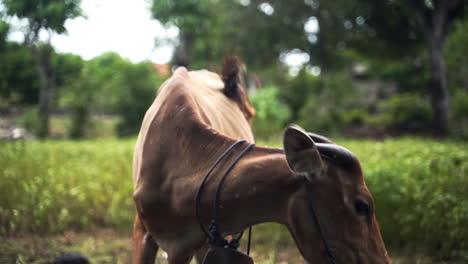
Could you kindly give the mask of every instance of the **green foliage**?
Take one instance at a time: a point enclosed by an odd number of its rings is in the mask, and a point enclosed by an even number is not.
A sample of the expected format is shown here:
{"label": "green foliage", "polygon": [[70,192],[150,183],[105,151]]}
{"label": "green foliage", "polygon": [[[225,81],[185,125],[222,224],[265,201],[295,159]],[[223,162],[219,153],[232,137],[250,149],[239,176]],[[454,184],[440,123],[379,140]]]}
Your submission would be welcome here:
{"label": "green foliage", "polygon": [[[304,19],[285,19],[290,13],[279,16],[268,16],[258,8],[259,3],[253,2],[246,6],[235,0],[224,1],[212,0],[195,1],[191,0],[153,0],[151,9],[154,18],[167,25],[176,25],[180,30],[174,62],[180,63],[179,57],[185,57],[191,68],[197,68],[218,65],[222,57],[228,54],[235,54],[241,56],[246,62],[250,69],[259,69],[270,66],[276,63],[280,54],[285,51],[295,48],[306,48],[307,43],[303,28]],[[302,9],[296,5],[277,3],[283,7],[275,9],[276,14],[283,9],[299,11],[303,14],[306,13],[306,9]],[[246,27],[234,27],[241,24],[250,26]]]}
{"label": "green foliage", "polygon": [[457,137],[467,139],[468,137],[468,77],[468,59],[466,55],[468,52],[468,36],[466,33],[468,29],[468,16],[464,19],[459,21],[455,24],[453,32],[447,41],[445,52],[447,62],[448,82],[449,88],[452,94],[452,128],[453,134]]}
{"label": "green foliage", "polygon": [[[131,163],[134,140],[98,140],[74,142],[67,141],[53,142],[3,143],[0,148],[0,234],[17,234],[27,232],[52,233],[68,230],[90,229],[95,226],[126,227],[127,231],[132,224],[134,213],[132,197]],[[367,184],[373,195],[376,205],[376,214],[387,246],[393,248],[403,248],[426,252],[444,258],[468,260],[468,205],[466,197],[468,182],[468,147],[466,143],[433,141],[417,139],[401,139],[378,142],[341,140],[340,144],[352,150],[361,161]],[[277,247],[293,247],[285,229],[275,225],[264,225],[255,229],[254,239],[267,240]],[[268,243],[262,252],[269,252],[272,244]],[[273,142],[278,147],[281,142]]]}
{"label": "green foliage", "polygon": [[286,123],[290,118],[290,112],[287,106],[279,102],[279,89],[273,86],[268,87],[264,87],[257,92],[251,99],[252,104],[256,111],[256,115],[252,124],[254,133],[257,137],[266,138],[280,133],[284,128]]}
{"label": "green foliage", "polygon": [[468,138],[468,93],[462,91],[458,91],[453,95],[452,105],[453,123],[453,127],[454,135],[461,138],[466,139]]}
{"label": "green foliage", "polygon": [[63,85],[67,88],[63,89],[60,105],[70,111],[72,116],[72,123],[70,134],[73,138],[83,137],[95,124],[91,118],[92,111],[117,114],[120,118],[120,122],[117,126],[119,136],[126,136],[136,134],[141,124],[144,114],[156,96],[156,92],[162,81],[157,75],[149,62],[134,64],[115,53],[109,52],[85,62],[77,77],[76,73],[80,69],[81,61],[71,56],[63,56],[62,59],[67,59],[70,70],[61,74],[67,78]]}
{"label": "green foliage", "polygon": [[63,33],[67,30],[64,26],[66,19],[73,18],[80,16],[81,14],[80,4],[81,0],[54,0],[42,1],[38,4],[33,1],[23,0],[3,0],[3,4],[6,9],[6,14],[12,16],[16,16],[21,19],[22,18],[28,19],[29,26],[29,30],[36,33],[41,29],[52,30],[58,33]]}
{"label": "green foliage", "polygon": [[402,94],[400,95],[396,95],[386,100],[381,103],[381,110],[384,116],[384,121],[387,126],[391,128],[395,128],[406,131],[422,131],[429,128],[432,117],[431,107],[429,102],[414,94]]}
{"label": "green foliage", "polygon": [[162,83],[162,79],[158,79],[150,63],[140,63],[135,65],[131,64],[124,68],[120,75],[116,77],[120,83],[119,90],[116,91],[119,93],[118,101],[116,105],[116,112],[121,117],[121,121],[118,126],[118,131],[119,136],[126,136],[138,134],[144,115],[156,96],[156,91]]}
{"label": "green foliage", "polygon": [[61,84],[61,93],[60,102],[61,106],[69,110],[71,118],[71,122],[68,133],[71,138],[82,138],[86,136],[86,131],[92,126],[91,113],[95,100],[95,91],[91,81],[93,72],[89,68],[85,62],[81,58],[81,57],[68,54],[63,54],[56,59],[57,63],[63,65],[58,75],[58,83]]}
{"label": "green foliage", "polygon": [[71,125],[70,129],[69,134],[71,138],[76,139],[85,137],[86,133],[86,129],[90,126],[91,126],[91,116],[89,108],[85,105],[81,104],[82,105],[76,105],[71,108]]}
{"label": "green foliage", "polygon": [[367,183],[374,197],[376,204],[376,214],[386,243],[390,246],[421,250],[440,257],[468,260],[468,225],[468,201],[466,197],[468,182],[468,155],[466,143],[437,142],[426,140],[403,139],[398,141],[392,140],[381,142],[362,141],[358,142],[347,141],[342,143],[351,149],[358,156],[362,163]]}
{"label": "green foliage", "polygon": [[30,107],[26,109],[25,109],[21,115],[19,117],[17,121],[18,125],[33,133],[37,133],[39,129],[40,125],[38,109],[37,107]]}
{"label": "green foliage", "polygon": [[357,92],[349,76],[345,73],[337,73],[335,74],[321,76],[316,82],[311,82],[308,88],[309,89],[307,100],[305,104],[299,112],[299,123],[308,130],[320,133],[324,132],[331,133],[339,132],[342,127],[344,121],[344,115],[346,115],[349,110],[353,109],[353,105]]}
{"label": "green foliage", "polygon": [[126,89],[126,87],[122,85],[120,76],[126,67],[130,67],[130,62],[120,57],[117,53],[111,52],[107,52],[88,61],[85,65],[83,78],[86,78],[87,85],[93,92],[96,101],[95,110],[108,113],[116,112],[117,105],[121,97],[120,92]]}
{"label": "green foliage", "polygon": [[447,72],[448,84],[450,91],[454,94],[458,91],[463,91],[468,94],[468,79],[465,77],[468,76],[468,59],[466,55],[468,52],[468,34],[465,33],[468,31],[468,16],[464,19],[459,21],[455,24],[453,32],[448,39],[446,45],[445,52],[447,68]]}
{"label": "green foliage", "polygon": [[310,74],[303,68],[296,77],[289,82],[284,86],[282,88],[280,92],[281,94],[281,98],[291,109],[292,114],[290,119],[294,121],[299,119],[300,111],[303,107],[307,101],[308,97],[312,96],[312,94],[316,93],[319,88],[322,84],[321,79]]}
{"label": "green foliage", "polygon": [[343,124],[346,125],[357,126],[361,126],[367,123],[370,117],[367,111],[363,109],[354,109],[343,113]]}
{"label": "green foliage", "polygon": [[23,232],[59,232],[64,230],[73,229],[79,230],[93,226],[105,226],[118,227],[131,225],[133,219],[132,182],[131,160],[134,145],[134,141],[109,141],[53,142],[3,143],[0,147],[0,165],[2,169],[0,173],[0,234],[16,234]]}
{"label": "green foliage", "polygon": [[5,49],[6,41],[10,28],[10,25],[1,19],[1,17],[2,13],[0,11],[0,51],[3,51],[4,47]]}
{"label": "green foliage", "polygon": [[38,102],[39,86],[38,74],[29,50],[25,47],[17,43],[7,42],[4,49],[0,49],[0,76],[0,105],[6,106],[14,104],[33,104]]}
{"label": "green foliage", "polygon": [[86,62],[79,56],[74,54],[66,53],[54,53],[52,58],[54,67],[55,67],[56,83],[58,87],[58,97],[60,97],[61,89],[67,89],[67,85],[77,80],[81,77],[82,70]]}

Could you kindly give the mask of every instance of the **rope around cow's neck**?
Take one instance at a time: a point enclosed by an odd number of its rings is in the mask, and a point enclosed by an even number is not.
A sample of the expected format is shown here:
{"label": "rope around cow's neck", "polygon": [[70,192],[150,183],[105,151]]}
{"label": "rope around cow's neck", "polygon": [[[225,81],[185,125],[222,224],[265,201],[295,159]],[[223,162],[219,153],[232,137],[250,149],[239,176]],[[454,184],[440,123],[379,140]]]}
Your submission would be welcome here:
{"label": "rope around cow's neck", "polygon": [[[246,154],[248,150],[252,148],[256,144],[250,144],[241,152],[224,173],[220,180],[216,190],[213,211],[213,217],[211,222],[209,226],[209,232],[205,229],[199,215],[199,204],[201,199],[201,195],[203,190],[205,186],[206,181],[212,172],[217,166],[236,146],[246,142],[246,140],[239,140],[231,145],[215,162],[208,171],[199,188],[196,194],[196,198],[195,213],[196,217],[201,229],[209,240],[212,245],[221,247],[228,246],[229,248],[236,249],[239,247],[239,241],[242,236],[243,232],[241,233],[239,237],[232,239],[229,243],[219,232],[218,226],[219,206],[219,202],[221,191],[222,185],[225,179],[230,172],[242,157]],[[250,252],[251,238],[251,230],[253,229],[249,226],[249,232],[247,250],[247,256]]]}
{"label": "rope around cow's neck", "polygon": [[[219,199],[222,185],[225,179],[230,172],[241,158],[245,155],[248,150],[252,148],[255,144],[250,144],[241,152],[224,173],[218,185],[216,190],[213,211],[213,218],[209,228],[209,233],[204,227],[199,215],[199,205],[202,191],[203,191],[206,181],[211,173],[217,166],[236,146],[246,142],[246,140],[239,140],[231,145],[215,162],[208,171],[199,188],[197,191],[196,196],[195,214],[200,227],[212,245],[223,247],[226,246],[233,249],[237,249],[239,245],[239,241],[243,233],[237,238],[233,239],[229,243],[219,232],[218,225],[218,221]],[[302,177],[309,207],[321,239],[325,247],[326,254],[329,264],[337,264],[335,250],[329,245],[328,241],[325,237],[321,224],[315,210],[312,194],[313,194],[311,184],[306,177]],[[250,225],[249,230],[247,250],[247,256],[250,252],[251,238],[251,227]]]}
{"label": "rope around cow's neck", "polygon": [[330,264],[337,264],[336,259],[335,250],[329,245],[328,241],[325,237],[322,226],[316,213],[313,201],[313,198],[312,193],[313,195],[311,183],[309,182],[305,176],[302,176],[306,193],[309,209],[311,211],[314,221],[319,233],[321,239],[325,247],[326,255]]}

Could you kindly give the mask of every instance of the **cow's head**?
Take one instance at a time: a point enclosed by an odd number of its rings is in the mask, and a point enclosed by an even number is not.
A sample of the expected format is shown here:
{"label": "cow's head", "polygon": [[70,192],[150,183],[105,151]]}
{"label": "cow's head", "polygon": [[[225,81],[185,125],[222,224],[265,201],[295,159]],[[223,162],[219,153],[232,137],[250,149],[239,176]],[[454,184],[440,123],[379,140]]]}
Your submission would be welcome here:
{"label": "cow's head", "polygon": [[[325,245],[321,233],[336,255],[337,263],[390,263],[387,253],[376,219],[374,202],[372,196],[365,183],[359,161],[350,151],[333,143],[325,138],[315,137],[314,134],[308,134],[298,126],[289,126],[284,133],[284,148],[289,166],[301,182],[302,185],[289,201],[288,214],[288,226],[301,252],[308,263],[328,263]],[[309,204],[309,199],[312,200],[314,210],[320,223],[320,228],[315,220]],[[319,143],[314,142],[313,136]],[[307,184],[310,189],[306,190]]]}

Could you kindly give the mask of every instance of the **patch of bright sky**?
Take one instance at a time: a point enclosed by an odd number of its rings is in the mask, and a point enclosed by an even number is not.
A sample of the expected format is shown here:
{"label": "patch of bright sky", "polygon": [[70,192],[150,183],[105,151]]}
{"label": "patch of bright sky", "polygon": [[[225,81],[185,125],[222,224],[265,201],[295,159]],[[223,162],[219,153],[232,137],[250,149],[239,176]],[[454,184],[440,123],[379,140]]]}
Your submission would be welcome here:
{"label": "patch of bright sky", "polygon": [[315,16],[311,16],[305,23],[304,26],[304,30],[306,33],[308,41],[312,44],[315,44],[318,40],[318,38],[316,34],[319,32],[319,24],[317,19]]}
{"label": "patch of bright sky", "polygon": [[[310,58],[309,54],[299,49],[294,49],[280,55],[280,61],[289,66],[289,74],[292,76],[297,76],[300,71],[304,66],[304,65],[309,64],[311,58]],[[318,39],[316,34],[319,32],[319,25],[318,21],[316,17],[312,16],[305,22],[304,26],[304,30],[310,43],[315,44]],[[306,70],[310,73],[316,76],[320,75],[321,71],[320,67],[316,66],[307,65]]]}
{"label": "patch of bright sky", "polygon": [[266,14],[266,15],[271,16],[274,12],[274,7],[270,4],[268,2],[264,2],[258,5],[259,10]]}
{"label": "patch of bright sky", "polygon": [[246,6],[250,5],[251,1],[249,0],[239,0],[239,2],[242,6]]}
{"label": "patch of bright sky", "polygon": [[307,64],[310,60],[310,56],[306,53],[298,49],[293,49],[293,50],[286,52],[282,53],[280,56],[280,61],[285,64],[289,66],[289,71],[288,73],[292,76],[297,76],[304,64]]}
{"label": "patch of bright sky", "polygon": [[[170,43],[164,43],[155,47],[155,38],[162,39],[176,40],[179,30],[175,27],[170,27],[167,29],[156,20],[151,18],[148,1],[143,0],[82,0],[81,6],[87,18],[78,18],[67,21],[65,25],[69,34],[55,35],[51,38],[52,45],[60,52],[66,52],[78,54],[85,59],[90,59],[110,50],[118,53],[123,57],[135,62],[139,62],[149,60],[158,63],[168,63],[172,56],[174,49],[174,45]],[[17,31],[8,36],[12,40],[21,41],[23,33]],[[13,19],[11,22],[21,24],[21,21]]]}
{"label": "patch of bright sky", "polygon": [[314,16],[312,16],[305,22],[304,27],[305,32],[309,33],[313,33],[315,34],[319,32],[319,26],[317,18]]}

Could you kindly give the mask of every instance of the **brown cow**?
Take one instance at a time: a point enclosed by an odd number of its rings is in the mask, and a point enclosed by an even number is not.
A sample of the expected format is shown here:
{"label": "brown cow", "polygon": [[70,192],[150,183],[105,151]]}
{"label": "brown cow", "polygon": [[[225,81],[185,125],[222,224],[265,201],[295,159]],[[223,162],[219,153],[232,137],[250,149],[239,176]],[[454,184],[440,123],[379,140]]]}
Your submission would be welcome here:
{"label": "brown cow", "polygon": [[[253,142],[253,137],[249,124],[253,111],[239,82],[239,62],[234,58],[230,58],[224,63],[222,76],[206,71],[188,71],[183,68],[177,69],[171,78],[163,84],[155,101],[146,113],[136,145],[134,161],[134,198],[137,210],[133,234],[134,253],[133,264],[153,264],[159,246],[168,253],[169,264],[186,264],[195,255],[199,264],[206,249],[207,239],[197,223],[194,212],[196,192],[206,173],[218,157],[239,138]],[[222,232],[240,232],[249,226],[266,222],[276,222],[286,225],[307,263],[327,263],[326,249],[320,235],[322,231],[327,241],[335,250],[337,263],[390,263],[375,217],[373,199],[365,184],[358,160],[347,150],[331,143],[325,138],[306,133],[299,127],[291,126],[286,129],[284,136],[284,150],[256,146],[248,151],[227,177],[221,194],[219,223]],[[221,175],[247,144],[235,148],[213,172],[205,188],[200,204],[200,213],[207,227],[210,221],[213,196]],[[316,225],[308,203],[311,194],[303,186],[309,186],[313,192],[315,212],[321,223],[321,231]]]}

